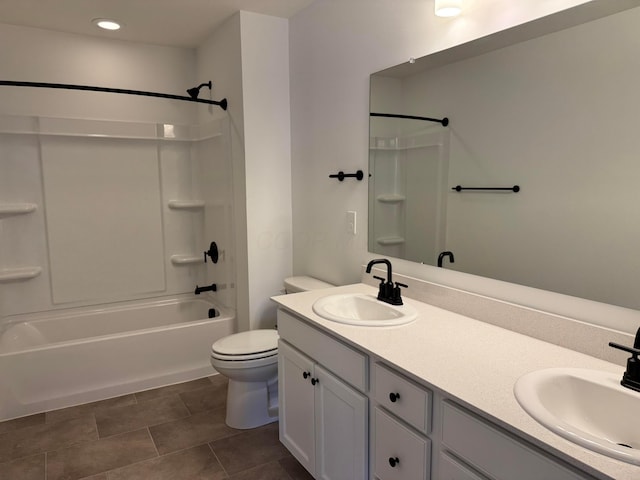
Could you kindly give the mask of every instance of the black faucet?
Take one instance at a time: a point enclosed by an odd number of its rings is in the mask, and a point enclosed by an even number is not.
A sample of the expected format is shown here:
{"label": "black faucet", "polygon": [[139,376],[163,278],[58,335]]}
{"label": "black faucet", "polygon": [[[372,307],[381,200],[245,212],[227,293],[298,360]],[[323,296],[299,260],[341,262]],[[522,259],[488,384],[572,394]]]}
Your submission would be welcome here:
{"label": "black faucet", "polygon": [[387,276],[386,283],[384,278],[375,276],[373,277],[380,280],[379,290],[377,298],[379,300],[394,305],[403,305],[400,287],[407,288],[407,285],[397,282],[394,283],[392,279],[392,266],[389,260],[385,259],[378,259],[368,262],[366,269],[366,273],[370,273],[374,264],[385,264],[387,268]]}
{"label": "black faucet", "polygon": [[195,291],[195,295],[198,295],[203,292],[212,291],[214,292],[217,291],[217,285],[214,283],[209,286],[201,287],[196,286]]}
{"label": "black faucet", "polygon": [[640,354],[640,327],[636,333],[633,348],[618,344],[613,342],[609,342],[609,346],[615,348],[631,353],[632,355],[627,361],[627,366],[620,383],[623,386],[640,392],[640,362],[638,358]]}
{"label": "black faucet", "polygon": [[439,254],[437,262],[437,266],[439,267],[443,267],[443,261],[444,257],[448,257],[450,263],[455,263],[454,258],[453,252],[449,251],[444,251]]}

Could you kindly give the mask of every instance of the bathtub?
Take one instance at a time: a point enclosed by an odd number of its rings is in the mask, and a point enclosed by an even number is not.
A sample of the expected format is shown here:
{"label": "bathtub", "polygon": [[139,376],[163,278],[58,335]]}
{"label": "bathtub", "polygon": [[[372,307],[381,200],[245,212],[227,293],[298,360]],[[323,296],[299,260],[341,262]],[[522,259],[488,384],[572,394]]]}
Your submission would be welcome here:
{"label": "bathtub", "polygon": [[4,420],[93,401],[203,377],[214,373],[209,361],[210,347],[215,340],[235,332],[235,315],[232,310],[220,307],[203,298],[185,295],[162,299],[120,303],[98,307],[86,307],[42,313],[10,316],[3,319],[0,325],[0,420]]}

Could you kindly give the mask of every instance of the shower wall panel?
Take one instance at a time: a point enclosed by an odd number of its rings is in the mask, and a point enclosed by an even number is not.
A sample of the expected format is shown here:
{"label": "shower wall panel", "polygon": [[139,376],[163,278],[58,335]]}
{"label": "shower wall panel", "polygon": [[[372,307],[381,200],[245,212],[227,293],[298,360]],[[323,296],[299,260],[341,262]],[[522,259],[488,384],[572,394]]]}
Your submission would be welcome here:
{"label": "shower wall panel", "polygon": [[157,142],[86,138],[62,138],[50,137],[42,140],[42,161],[53,300],[55,304],[165,291],[166,287],[163,254],[163,236]]}

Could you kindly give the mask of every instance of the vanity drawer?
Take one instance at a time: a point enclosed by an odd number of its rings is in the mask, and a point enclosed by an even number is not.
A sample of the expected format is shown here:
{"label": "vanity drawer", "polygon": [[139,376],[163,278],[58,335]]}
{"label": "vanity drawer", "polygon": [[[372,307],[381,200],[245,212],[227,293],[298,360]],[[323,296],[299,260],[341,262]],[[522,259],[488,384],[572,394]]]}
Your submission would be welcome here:
{"label": "vanity drawer", "polygon": [[279,308],[278,313],[278,331],[280,338],[285,340],[310,357],[362,392],[366,392],[367,386],[367,372],[368,356],[350,347],[338,340],[309,325],[303,320]]}
{"label": "vanity drawer", "polygon": [[432,392],[425,388],[418,385],[400,374],[381,364],[376,363],[374,374],[375,382],[374,386],[375,392],[374,396],[376,401],[388,410],[422,432],[428,433],[430,429],[432,397]]}
{"label": "vanity drawer", "polygon": [[376,407],[375,416],[375,440],[374,463],[375,475],[381,480],[430,480],[430,455],[431,445],[430,440],[411,431],[380,409]]}
{"label": "vanity drawer", "polygon": [[442,437],[444,445],[479,471],[496,480],[538,480],[542,479],[565,480],[584,480],[593,478],[585,475],[580,475],[543,454],[536,451],[497,428],[490,425],[476,416],[457,407],[446,400],[443,404],[443,432]]}

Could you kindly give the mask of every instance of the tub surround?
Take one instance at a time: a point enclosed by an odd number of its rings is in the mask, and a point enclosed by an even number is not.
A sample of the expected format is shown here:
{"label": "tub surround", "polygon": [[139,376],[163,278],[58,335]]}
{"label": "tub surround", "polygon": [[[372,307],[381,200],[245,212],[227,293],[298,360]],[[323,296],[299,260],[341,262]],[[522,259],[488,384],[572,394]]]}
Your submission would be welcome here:
{"label": "tub surround", "polygon": [[[594,332],[587,326],[568,319],[558,318],[559,325],[548,333],[538,332],[551,321],[551,315],[434,285],[397,274],[396,279],[410,285],[404,292],[405,303],[418,310],[418,319],[410,324],[394,327],[361,327],[342,324],[323,319],[313,312],[312,305],[317,299],[330,293],[364,293],[376,296],[377,288],[363,283],[339,287],[331,290],[306,292],[295,295],[273,297],[280,307],[300,317],[310,324],[370,355],[372,362],[379,361],[395,369],[444,398],[449,399],[584,472],[601,479],[631,480],[638,477],[640,468],[592,452],[559,437],[540,425],[521,408],[513,393],[513,385],[522,374],[541,369],[556,367],[573,367],[600,370],[622,375],[624,371],[624,358],[614,363],[595,357],[603,354],[610,339],[627,345],[633,336],[604,329]],[[604,340],[602,349],[583,335],[578,335],[582,328]],[[533,330],[528,323],[536,325],[536,334],[546,341],[517,332]],[[480,321],[450,310],[455,308],[475,315]],[[438,440],[434,440],[433,457],[437,455]],[[422,301],[448,306],[446,310]],[[490,317],[500,326],[493,325],[485,320]],[[584,353],[567,347],[578,346]],[[366,275],[362,277],[368,282],[371,277]]]}

